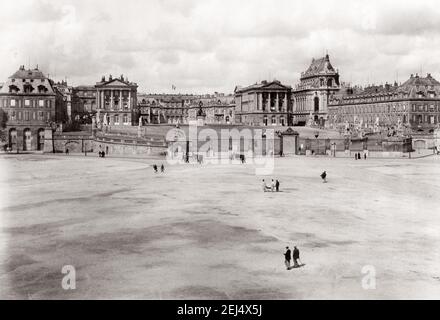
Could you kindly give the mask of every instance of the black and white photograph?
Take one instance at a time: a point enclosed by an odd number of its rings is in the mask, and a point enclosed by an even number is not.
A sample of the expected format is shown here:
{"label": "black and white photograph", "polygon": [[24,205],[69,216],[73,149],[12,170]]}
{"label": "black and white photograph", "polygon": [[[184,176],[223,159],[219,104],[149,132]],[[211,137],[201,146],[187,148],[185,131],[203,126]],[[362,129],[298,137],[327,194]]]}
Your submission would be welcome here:
{"label": "black and white photograph", "polygon": [[[193,316],[198,319],[226,315],[236,318],[269,316],[259,301],[314,300],[436,300],[440,298],[440,7],[437,1],[279,0],[13,0],[0,3],[0,300],[179,300],[174,316]],[[202,307],[186,301],[230,301],[220,307]]]}

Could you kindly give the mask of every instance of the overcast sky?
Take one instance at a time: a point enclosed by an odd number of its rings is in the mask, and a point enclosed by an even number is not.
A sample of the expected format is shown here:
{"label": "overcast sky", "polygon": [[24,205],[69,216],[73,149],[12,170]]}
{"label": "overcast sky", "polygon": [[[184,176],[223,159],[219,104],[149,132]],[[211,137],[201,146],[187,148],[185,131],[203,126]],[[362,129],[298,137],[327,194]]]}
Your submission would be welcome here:
{"label": "overcast sky", "polygon": [[38,64],[41,70],[56,80],[66,77],[71,85],[94,84],[103,74],[117,76],[123,74],[138,84],[141,92],[170,93],[172,84],[178,88],[173,92],[194,93],[233,92],[235,85],[247,85],[266,79],[271,80],[275,78],[287,84],[295,85],[313,57],[322,57],[327,49],[333,66],[339,69],[342,81],[359,84],[392,82],[397,79],[402,83],[412,73],[430,73],[440,81],[440,5],[435,1],[355,1],[327,0],[323,1],[263,0],[235,1],[221,0],[52,0],[14,0],[2,1],[0,11],[0,82],[4,82],[21,64],[33,67]]}

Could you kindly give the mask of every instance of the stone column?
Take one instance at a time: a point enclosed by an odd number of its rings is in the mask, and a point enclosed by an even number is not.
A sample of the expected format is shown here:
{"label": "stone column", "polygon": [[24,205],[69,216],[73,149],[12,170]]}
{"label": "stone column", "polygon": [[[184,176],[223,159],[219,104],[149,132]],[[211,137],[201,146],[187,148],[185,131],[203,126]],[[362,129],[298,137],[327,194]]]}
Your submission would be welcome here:
{"label": "stone column", "polygon": [[259,107],[261,111],[263,108],[262,103],[263,105],[262,93],[257,93]]}
{"label": "stone column", "polygon": [[122,90],[120,90],[119,93],[119,108],[121,111],[123,107],[122,100]]}
{"label": "stone column", "polygon": [[267,105],[266,107],[268,112],[271,112],[271,96],[270,92],[267,92]]}
{"label": "stone column", "polygon": [[284,97],[282,109],[283,112],[287,112],[287,101],[288,97],[287,93],[284,93]]}
{"label": "stone column", "polygon": [[129,110],[132,110],[131,94],[131,90],[129,90],[128,102],[128,106]]}
{"label": "stone column", "polygon": [[104,109],[105,105],[105,101],[104,90],[103,90],[99,92],[101,96],[101,99],[100,104],[101,102],[100,108],[103,109]]}
{"label": "stone column", "polygon": [[110,109],[113,110],[114,106],[114,98],[113,89],[111,89],[110,105]]}
{"label": "stone column", "polygon": [[275,111],[278,112],[279,110],[279,93],[277,93],[279,92],[275,93],[276,97],[275,102]]}
{"label": "stone column", "polygon": [[100,95],[98,89],[95,94],[96,94],[96,108],[99,109],[100,107]]}

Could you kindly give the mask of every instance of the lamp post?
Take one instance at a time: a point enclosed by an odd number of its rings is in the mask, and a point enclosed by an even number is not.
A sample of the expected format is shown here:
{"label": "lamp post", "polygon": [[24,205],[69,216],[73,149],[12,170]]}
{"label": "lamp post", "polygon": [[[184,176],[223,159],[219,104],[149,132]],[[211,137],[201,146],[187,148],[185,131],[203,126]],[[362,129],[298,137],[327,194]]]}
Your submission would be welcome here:
{"label": "lamp post", "polygon": [[316,131],[314,135],[316,139],[317,143],[317,154],[319,154],[319,141],[317,140],[319,136],[319,131]]}

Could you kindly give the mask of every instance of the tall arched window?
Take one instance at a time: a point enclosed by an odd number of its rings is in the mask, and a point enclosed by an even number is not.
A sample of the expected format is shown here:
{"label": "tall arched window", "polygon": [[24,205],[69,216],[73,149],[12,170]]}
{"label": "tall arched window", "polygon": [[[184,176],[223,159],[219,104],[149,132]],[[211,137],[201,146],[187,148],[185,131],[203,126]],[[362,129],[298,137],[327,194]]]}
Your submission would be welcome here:
{"label": "tall arched window", "polygon": [[315,112],[319,112],[319,97],[315,97],[314,100],[314,110]]}

